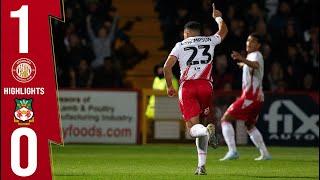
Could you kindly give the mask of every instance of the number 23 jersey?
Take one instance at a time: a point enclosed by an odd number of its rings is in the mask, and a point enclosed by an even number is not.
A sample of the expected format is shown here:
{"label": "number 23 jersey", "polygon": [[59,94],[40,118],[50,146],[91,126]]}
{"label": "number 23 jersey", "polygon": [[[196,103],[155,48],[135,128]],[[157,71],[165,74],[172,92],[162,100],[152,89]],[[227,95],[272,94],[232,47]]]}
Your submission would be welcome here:
{"label": "number 23 jersey", "polygon": [[174,47],[169,55],[174,56],[178,59],[179,63],[181,76],[180,77],[180,81],[202,79],[212,81],[211,73],[212,69],[212,62],[214,54],[214,50],[215,46],[221,43],[221,37],[217,34],[210,36],[200,36],[190,37],[180,42],[176,43],[175,47]]}

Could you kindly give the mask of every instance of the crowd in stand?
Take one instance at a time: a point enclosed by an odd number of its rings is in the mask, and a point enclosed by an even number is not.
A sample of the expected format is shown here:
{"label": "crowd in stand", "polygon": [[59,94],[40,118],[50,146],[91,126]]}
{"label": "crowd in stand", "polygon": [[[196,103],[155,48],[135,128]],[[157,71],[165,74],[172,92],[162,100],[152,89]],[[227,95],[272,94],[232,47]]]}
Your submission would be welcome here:
{"label": "crowd in stand", "polygon": [[[216,47],[213,73],[214,85],[215,89],[228,90],[241,89],[241,69],[231,60],[230,55],[232,49],[244,53],[246,39],[249,33],[256,32],[265,39],[261,49],[265,62],[264,89],[274,91],[296,90],[311,91],[319,90],[319,18],[317,10],[318,1],[308,0],[215,0],[215,6],[223,12],[223,17],[230,31],[222,44]],[[131,87],[128,83],[124,82],[124,72],[129,69],[148,56],[148,52],[139,52],[131,41],[128,34],[135,22],[141,20],[139,17],[132,17],[120,28],[118,24],[119,18],[117,10],[112,4],[112,0],[65,0],[65,24],[58,21],[53,22],[53,30],[56,64],[59,87],[84,88],[114,88]],[[177,0],[173,1],[161,0],[155,0],[155,9],[158,13],[163,35],[163,46],[158,50],[170,51],[177,41],[181,41],[184,24],[191,20],[199,21],[203,26],[203,35],[213,35],[217,30],[217,25],[211,17],[212,9],[210,0]],[[175,76],[179,78],[179,68],[175,67]]]}
{"label": "crowd in stand", "polygon": [[118,24],[119,18],[117,10],[112,4],[112,0],[64,0],[65,14],[65,24],[54,20],[53,25],[54,46],[56,63],[56,68],[59,87],[66,88],[114,88],[131,87],[123,80],[124,72],[132,67],[147,56],[149,52],[139,52],[130,39],[127,32],[130,31],[135,22],[141,19],[138,17],[133,17],[126,22],[121,28]]}
{"label": "crowd in stand", "polygon": [[[214,81],[214,88],[222,90],[228,90],[241,89],[241,70],[236,63],[231,60],[230,54],[232,50],[240,51],[245,55],[245,44],[248,34],[252,32],[256,32],[265,39],[261,49],[264,58],[265,66],[264,89],[276,92],[284,92],[285,90],[314,91],[319,89],[319,18],[317,10],[319,2],[311,0],[240,0],[214,0],[216,8],[222,11],[224,19],[229,29],[229,33],[221,45],[217,46],[215,52],[213,77]],[[163,46],[159,49],[170,51],[177,41],[181,41],[183,37],[183,27],[185,23],[191,20],[195,20],[199,22],[203,25],[203,35],[213,35],[217,30],[217,25],[211,16],[212,10],[211,2],[208,0],[178,0],[174,1],[160,0],[155,0],[155,10],[158,12],[163,34]],[[178,78],[179,71],[174,72]]]}

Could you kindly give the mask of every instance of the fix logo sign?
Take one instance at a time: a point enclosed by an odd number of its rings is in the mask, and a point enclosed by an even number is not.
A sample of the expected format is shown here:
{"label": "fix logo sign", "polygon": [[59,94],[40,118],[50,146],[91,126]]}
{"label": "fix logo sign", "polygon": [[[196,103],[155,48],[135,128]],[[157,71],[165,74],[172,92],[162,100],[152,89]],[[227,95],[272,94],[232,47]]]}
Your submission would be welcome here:
{"label": "fix logo sign", "polygon": [[[269,123],[268,130],[269,134],[270,134],[268,138],[271,140],[287,140],[291,139],[298,140],[304,139],[305,140],[314,140],[319,137],[319,128],[317,124],[319,120],[319,114],[313,114],[309,116],[299,107],[291,100],[276,100],[270,105],[268,113],[264,115],[263,119]],[[283,105],[287,110],[287,112],[290,111],[291,113],[279,113],[280,108],[283,108]],[[302,124],[298,127],[294,124],[296,124]]]}

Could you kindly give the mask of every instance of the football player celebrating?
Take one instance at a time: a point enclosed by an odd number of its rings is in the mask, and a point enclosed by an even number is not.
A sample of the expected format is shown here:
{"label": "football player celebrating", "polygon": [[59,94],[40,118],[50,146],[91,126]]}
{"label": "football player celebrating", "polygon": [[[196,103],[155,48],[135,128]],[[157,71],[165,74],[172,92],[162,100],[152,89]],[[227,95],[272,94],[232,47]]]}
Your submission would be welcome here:
{"label": "football player celebrating", "polygon": [[261,46],[261,39],[259,35],[254,33],[249,35],[247,39],[246,46],[246,50],[248,54],[246,58],[240,55],[240,53],[233,51],[231,55],[232,59],[238,62],[243,71],[242,80],[242,93],[241,97],[236,100],[227,110],[223,116],[221,120],[222,131],[224,138],[229,150],[226,154],[220,161],[238,159],[239,155],[236,148],[235,140],[235,136],[234,129],[231,123],[236,120],[240,120],[245,121],[245,125],[250,138],[255,145],[259,150],[262,155],[254,160],[267,160],[272,159],[266,147],[261,134],[255,126],[258,116],[263,104],[264,96],[262,87],[262,83],[264,71],[264,62],[263,57],[259,50]]}
{"label": "football player celebrating", "polygon": [[228,31],[226,25],[221,17],[221,12],[215,9],[213,4],[213,11],[212,16],[218,24],[219,29],[217,33],[211,36],[201,36],[200,32],[201,30],[201,25],[197,22],[192,21],[187,23],[184,28],[184,40],[176,44],[168,57],[164,66],[164,70],[167,86],[167,94],[171,97],[177,94],[172,84],[172,68],[177,61],[179,61],[180,71],[181,71],[180,86],[178,94],[179,100],[179,106],[186,124],[186,128],[192,137],[196,138],[196,144],[198,155],[198,165],[195,174],[198,175],[205,175],[206,173],[205,167],[206,161],[208,143],[214,147],[217,145],[217,140],[215,134],[215,129],[213,124],[210,124],[206,127],[199,122],[199,118],[207,116],[211,109],[213,91],[212,86],[212,80],[211,76],[213,55],[215,46],[221,43],[221,42],[225,37]]}

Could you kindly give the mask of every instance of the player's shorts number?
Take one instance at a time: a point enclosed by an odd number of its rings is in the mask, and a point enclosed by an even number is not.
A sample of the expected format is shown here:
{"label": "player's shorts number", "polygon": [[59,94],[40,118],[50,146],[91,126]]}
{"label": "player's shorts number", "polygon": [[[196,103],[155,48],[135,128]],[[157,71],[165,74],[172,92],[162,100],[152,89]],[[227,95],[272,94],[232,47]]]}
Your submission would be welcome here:
{"label": "player's shorts number", "polygon": [[[25,177],[32,175],[36,170],[37,166],[37,138],[36,133],[32,129],[24,127],[22,127],[13,131],[12,135],[11,136],[11,168],[14,173],[18,176]],[[26,136],[28,140],[28,164],[26,168],[22,168],[20,164],[20,139],[22,136]]]}
{"label": "player's shorts number", "polygon": [[[197,47],[192,46],[186,47],[185,46],[184,51],[187,51],[192,50],[192,53],[187,62],[187,66],[195,65],[200,64],[208,64],[211,60],[212,57],[210,53],[208,52],[210,48],[210,45],[200,45]],[[202,60],[198,61],[194,60],[194,59],[196,56],[198,52],[198,49],[204,49],[202,53],[203,58],[204,57],[208,57],[207,58],[206,60]]]}

